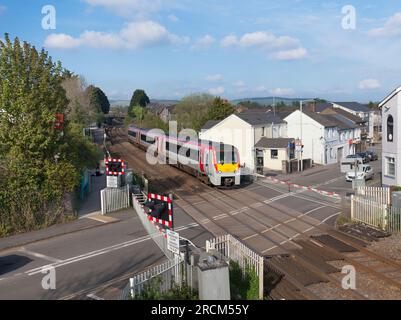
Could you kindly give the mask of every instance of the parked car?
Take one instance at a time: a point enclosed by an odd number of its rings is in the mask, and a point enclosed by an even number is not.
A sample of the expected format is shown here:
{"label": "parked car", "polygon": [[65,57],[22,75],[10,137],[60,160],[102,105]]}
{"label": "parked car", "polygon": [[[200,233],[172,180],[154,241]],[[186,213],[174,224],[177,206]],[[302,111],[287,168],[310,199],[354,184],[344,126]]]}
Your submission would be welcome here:
{"label": "parked car", "polygon": [[378,160],[378,156],[375,152],[371,151],[366,151],[366,154],[369,156],[370,160],[370,161],[374,161]]}
{"label": "parked car", "polygon": [[[373,180],[374,178],[374,172],[373,168],[369,165],[363,165],[359,166],[358,171],[356,171],[356,175],[357,179],[364,179],[365,181],[371,179]],[[355,179],[355,171],[350,171],[346,173],[346,181],[351,182]]]}
{"label": "parked car", "polygon": [[368,154],[365,152],[362,152],[355,154],[360,157],[361,158],[362,158],[364,164],[370,162],[370,158]]}

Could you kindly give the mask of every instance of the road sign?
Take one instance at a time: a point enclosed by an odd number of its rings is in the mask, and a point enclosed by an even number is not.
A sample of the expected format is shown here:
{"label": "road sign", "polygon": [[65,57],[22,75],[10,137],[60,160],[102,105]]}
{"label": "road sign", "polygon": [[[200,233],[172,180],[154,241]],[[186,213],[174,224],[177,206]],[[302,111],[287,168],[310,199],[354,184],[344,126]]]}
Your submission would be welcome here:
{"label": "road sign", "polygon": [[180,238],[178,233],[170,230],[171,229],[167,229],[166,231],[167,235],[167,249],[175,254],[180,254]]}

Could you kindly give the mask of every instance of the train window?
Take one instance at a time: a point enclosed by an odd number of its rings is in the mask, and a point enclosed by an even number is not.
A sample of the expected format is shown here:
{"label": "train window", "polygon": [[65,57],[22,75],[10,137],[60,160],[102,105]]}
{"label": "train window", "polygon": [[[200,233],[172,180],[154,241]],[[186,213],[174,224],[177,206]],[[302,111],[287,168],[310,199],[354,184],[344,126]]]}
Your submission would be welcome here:
{"label": "train window", "polygon": [[141,140],[145,142],[146,142],[146,135],[142,134],[141,136]]}
{"label": "train window", "polygon": [[169,151],[169,143],[170,142],[166,141],[166,151]]}
{"label": "train window", "polygon": [[128,135],[132,137],[136,138],[136,132],[132,131],[128,131]]}
{"label": "train window", "polygon": [[142,134],[141,136],[141,140],[150,144],[154,144],[155,143],[155,139],[145,135],[146,134]]}
{"label": "train window", "polygon": [[216,155],[217,155],[217,162],[220,164],[233,164],[237,163],[237,155],[234,147],[232,146],[221,144],[219,149]]}

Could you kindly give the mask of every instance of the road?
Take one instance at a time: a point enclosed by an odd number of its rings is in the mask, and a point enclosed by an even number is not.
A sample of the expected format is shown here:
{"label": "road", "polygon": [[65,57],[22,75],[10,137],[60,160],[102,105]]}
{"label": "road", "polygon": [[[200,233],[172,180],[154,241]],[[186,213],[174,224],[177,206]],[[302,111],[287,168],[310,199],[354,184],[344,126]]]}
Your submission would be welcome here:
{"label": "road", "polygon": [[[313,186],[319,189],[340,194],[341,196],[345,196],[348,193],[353,192],[352,187],[352,182],[345,182],[345,174],[341,172],[339,164],[334,164],[330,165],[317,167],[311,170],[307,170],[300,174],[278,175],[277,178],[290,183],[306,186]],[[381,145],[377,144],[376,146],[368,148],[368,150],[372,150],[378,154],[379,161],[373,161],[369,163],[373,168],[375,175],[373,180],[366,181],[366,186],[381,186],[381,173],[382,169],[381,150]]]}
{"label": "road", "polygon": [[[165,258],[160,250],[147,235],[132,209],[126,212],[110,215],[119,221],[102,225],[88,230],[58,236],[22,247],[0,252],[0,299],[117,299],[121,290],[127,283],[129,276]],[[182,236],[186,237],[199,246],[204,246],[206,240],[213,237],[204,228],[197,226],[191,218],[177,210],[175,214],[176,220],[176,228]],[[47,274],[41,274],[43,266],[54,265],[56,272],[56,290],[44,290],[41,285],[43,277]]]}

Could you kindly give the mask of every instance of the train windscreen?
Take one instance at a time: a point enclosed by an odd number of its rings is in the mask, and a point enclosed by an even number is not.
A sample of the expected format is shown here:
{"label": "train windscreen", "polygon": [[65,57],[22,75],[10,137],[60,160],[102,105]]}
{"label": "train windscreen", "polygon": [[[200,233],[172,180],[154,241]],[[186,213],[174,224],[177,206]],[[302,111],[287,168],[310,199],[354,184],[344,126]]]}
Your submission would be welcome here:
{"label": "train windscreen", "polygon": [[234,164],[238,163],[237,153],[236,149],[233,147],[234,146],[221,144],[218,149],[216,153],[217,160],[216,158],[216,160],[218,164]]}

